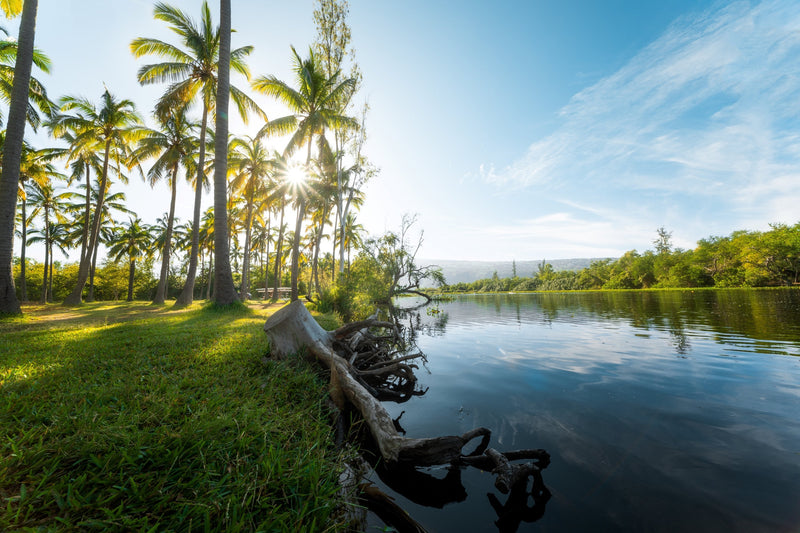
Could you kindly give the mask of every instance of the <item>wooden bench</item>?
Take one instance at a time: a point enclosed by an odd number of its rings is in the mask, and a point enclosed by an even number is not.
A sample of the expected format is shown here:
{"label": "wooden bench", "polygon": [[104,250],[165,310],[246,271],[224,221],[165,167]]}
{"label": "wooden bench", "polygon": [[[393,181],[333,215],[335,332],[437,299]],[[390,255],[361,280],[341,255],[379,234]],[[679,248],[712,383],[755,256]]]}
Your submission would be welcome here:
{"label": "wooden bench", "polygon": [[[291,295],[291,287],[278,287],[277,292],[278,298],[288,299]],[[271,298],[273,296],[274,288],[268,288],[267,291],[267,298]],[[266,290],[262,287],[263,288],[257,288],[256,291],[262,298]]]}

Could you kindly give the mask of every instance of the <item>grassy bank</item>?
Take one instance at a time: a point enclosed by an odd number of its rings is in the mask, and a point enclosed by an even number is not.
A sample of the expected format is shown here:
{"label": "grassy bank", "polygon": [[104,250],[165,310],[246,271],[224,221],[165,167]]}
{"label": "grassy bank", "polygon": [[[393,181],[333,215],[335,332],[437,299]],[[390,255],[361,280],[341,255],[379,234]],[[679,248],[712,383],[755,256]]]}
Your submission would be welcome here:
{"label": "grassy bank", "polygon": [[78,309],[49,306],[26,306],[25,316],[0,322],[0,530],[85,530],[190,531],[321,530],[334,527],[337,452],[333,448],[325,403],[326,386],[309,366],[299,361],[261,362],[269,347],[261,327],[271,310],[216,311],[195,306],[182,312],[135,302],[131,304],[88,304]]}

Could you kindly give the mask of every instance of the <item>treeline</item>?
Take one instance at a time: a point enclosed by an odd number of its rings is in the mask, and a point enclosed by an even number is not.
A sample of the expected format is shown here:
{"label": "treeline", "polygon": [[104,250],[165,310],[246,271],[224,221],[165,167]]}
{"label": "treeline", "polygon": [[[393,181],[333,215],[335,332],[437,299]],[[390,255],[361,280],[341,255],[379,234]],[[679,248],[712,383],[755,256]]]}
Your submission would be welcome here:
{"label": "treeline", "polygon": [[493,277],[469,283],[457,283],[443,288],[449,292],[553,291],[570,290],[719,287],[757,287],[797,285],[800,281],[800,222],[794,225],[772,224],[769,231],[737,231],[726,237],[711,237],[700,240],[693,250],[673,249],[671,242],[671,233],[660,227],[653,249],[641,253],[632,249],[616,260],[608,259],[595,261],[587,268],[576,271],[555,271],[551,265],[543,261],[529,278],[516,276],[501,278],[495,273]]}

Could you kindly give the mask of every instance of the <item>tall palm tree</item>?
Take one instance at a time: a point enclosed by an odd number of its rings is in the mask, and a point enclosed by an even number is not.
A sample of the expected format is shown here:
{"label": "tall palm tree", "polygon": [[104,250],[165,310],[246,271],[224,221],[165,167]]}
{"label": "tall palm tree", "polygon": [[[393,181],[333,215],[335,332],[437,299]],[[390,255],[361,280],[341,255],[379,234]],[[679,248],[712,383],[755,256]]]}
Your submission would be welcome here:
{"label": "tall palm tree", "polygon": [[237,194],[243,197],[245,201],[245,218],[244,222],[245,236],[240,297],[243,300],[247,299],[249,291],[249,278],[251,239],[255,208],[259,199],[267,195],[270,187],[269,180],[274,168],[274,162],[269,151],[261,142],[259,138],[235,138],[231,143],[232,151],[228,160],[234,172],[230,185],[232,194]]}
{"label": "tall palm tree", "polygon": [[[312,144],[315,136],[321,145],[325,142],[324,131],[329,128],[358,128],[357,120],[340,114],[340,104],[345,95],[353,91],[356,83],[352,78],[340,79],[338,73],[328,77],[316,60],[313,50],[309,50],[309,57],[305,60],[300,57],[292,46],[293,66],[297,88],[292,87],[274,76],[264,76],[255,80],[252,85],[254,89],[275,98],[285,104],[293,114],[267,122],[259,134],[292,134],[283,154],[289,158],[296,150],[305,145],[307,147],[306,168],[310,165]],[[302,224],[305,215],[306,199],[301,189],[296,200],[297,204],[297,215],[292,252],[292,301],[298,298],[297,284],[299,269],[299,252]]]}
{"label": "tall palm tree", "polygon": [[[92,189],[92,170],[98,178],[102,173],[102,157],[96,146],[88,144],[75,144],[75,138],[78,132],[70,131],[60,127],[58,136],[69,144],[69,148],[63,150],[62,152],[67,161],[70,172],[67,178],[67,186],[84,179],[82,187],[87,191]],[[85,202],[83,208],[81,226],[83,231],[80,235],[80,251],[79,262],[83,261],[88,245],[89,235],[91,226],[90,222],[91,216],[91,195],[87,193],[84,197]],[[58,117],[47,124],[53,132],[56,127]]]}
{"label": "tall palm tree", "polygon": [[[113,151],[117,160],[126,159],[131,150],[129,145],[141,136],[140,124],[141,120],[132,101],[126,99],[118,100],[106,89],[101,98],[101,105],[99,109],[91,102],[83,98],[69,96],[62,98],[62,111],[76,110],[78,114],[59,116],[54,123],[53,130],[55,134],[59,135],[66,131],[78,132],[73,141],[73,148],[80,146],[96,147],[103,146],[103,163],[100,181],[98,202],[96,207],[86,252],[91,252],[97,244],[100,228],[102,208],[109,182],[109,164]],[[65,300],[65,305],[76,305],[81,303],[83,289],[89,275],[90,262],[87,254],[80,263],[77,284]]]}
{"label": "tall palm tree", "polygon": [[140,162],[152,158],[157,158],[147,173],[147,179],[152,188],[160,181],[167,179],[171,193],[167,229],[163,245],[160,275],[153,304],[161,304],[165,303],[168,276],[176,200],[178,174],[180,167],[184,168],[188,176],[196,169],[192,156],[199,143],[193,135],[194,124],[187,123],[183,109],[177,109],[166,115],[159,115],[161,122],[161,130],[146,129],[137,148],[133,152],[131,158],[133,162]]}
{"label": "tall palm tree", "polygon": [[[20,296],[23,301],[27,301],[26,264],[27,228],[29,217],[27,213],[27,189],[29,183],[34,183],[40,186],[44,186],[49,183],[52,178],[64,178],[61,174],[57,172],[51,161],[59,155],[59,151],[54,149],[47,149],[35,150],[25,141],[22,151],[20,165],[20,178],[18,195],[20,199],[21,219],[21,242],[20,265]],[[5,137],[0,133],[0,144]]]}
{"label": "tall palm tree", "polygon": [[21,314],[21,309],[16,294],[12,270],[14,223],[20,174],[20,162],[27,114],[29,86],[33,60],[36,15],[38,6],[38,0],[25,0],[23,7],[22,0],[4,0],[0,5],[6,15],[16,15],[22,9],[22,17],[19,30],[18,46],[5,142],[3,148],[3,162],[0,174],[0,314]]}
{"label": "tall palm tree", "polygon": [[[142,66],[138,73],[139,83],[144,84],[171,82],[170,86],[157,104],[157,113],[162,113],[178,104],[186,104],[200,99],[202,106],[202,115],[197,169],[198,177],[195,181],[195,198],[193,216],[192,248],[186,282],[177,302],[178,305],[187,305],[192,302],[199,247],[199,231],[202,191],[204,180],[206,131],[209,113],[215,111],[217,86],[217,65],[219,58],[220,30],[214,27],[207,1],[202,3],[201,10],[201,19],[199,27],[188,14],[165,3],[157,3],[154,9],[154,17],[167,23],[170,29],[179,36],[185,49],[157,39],[143,38],[135,39],[131,44],[132,53],[138,58],[151,54],[166,58],[167,62]],[[235,86],[229,86],[229,93],[244,121],[252,110],[267,119],[255,102]],[[243,75],[249,80],[250,75],[245,59],[252,52],[253,46],[245,46],[230,52],[230,67]]]}
{"label": "tall palm tree", "polygon": [[220,35],[216,105],[214,199],[215,224],[214,228],[215,248],[215,278],[214,303],[222,306],[231,304],[238,301],[231,271],[229,254],[227,208],[227,155],[228,117],[230,85],[229,81],[231,57],[230,43],[231,33],[231,0],[220,0]]}
{"label": "tall palm tree", "polygon": [[141,219],[137,216],[132,216],[127,224],[116,229],[113,244],[109,249],[108,254],[114,261],[118,261],[124,257],[127,257],[129,264],[129,269],[127,301],[133,301],[133,289],[135,276],[136,262],[139,258],[146,256],[150,253],[150,248],[153,237],[149,226],[142,223]]}
{"label": "tall palm tree", "polygon": [[46,254],[45,261],[43,267],[43,279],[42,294],[39,301],[43,303],[45,298],[50,302],[54,301],[52,288],[53,282],[54,260],[54,247],[60,251],[64,257],[68,257],[66,250],[68,235],[66,224],[57,222],[53,223],[51,223],[40,228],[35,228],[31,230],[28,244],[32,244],[38,242],[44,243]]}

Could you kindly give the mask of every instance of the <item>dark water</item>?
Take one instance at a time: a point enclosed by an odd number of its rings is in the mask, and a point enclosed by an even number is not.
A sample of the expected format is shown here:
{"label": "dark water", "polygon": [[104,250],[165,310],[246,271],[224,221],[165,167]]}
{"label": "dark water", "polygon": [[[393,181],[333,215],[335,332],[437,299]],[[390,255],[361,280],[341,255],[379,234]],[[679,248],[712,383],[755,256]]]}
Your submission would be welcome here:
{"label": "dark water", "polygon": [[493,476],[474,469],[451,471],[443,467],[422,470],[407,497],[391,491],[398,502],[429,531],[607,531],[800,532],[800,290],[739,290],[733,291],[585,293],[465,296],[437,305],[439,313],[423,314],[418,344],[427,355],[428,364],[417,372],[428,393],[401,405],[387,404],[393,417],[406,410],[401,422],[411,438],[458,434],[480,425],[493,429],[492,446],[500,450],[544,447],[553,457],[542,477],[550,498],[502,495],[493,486]]}

